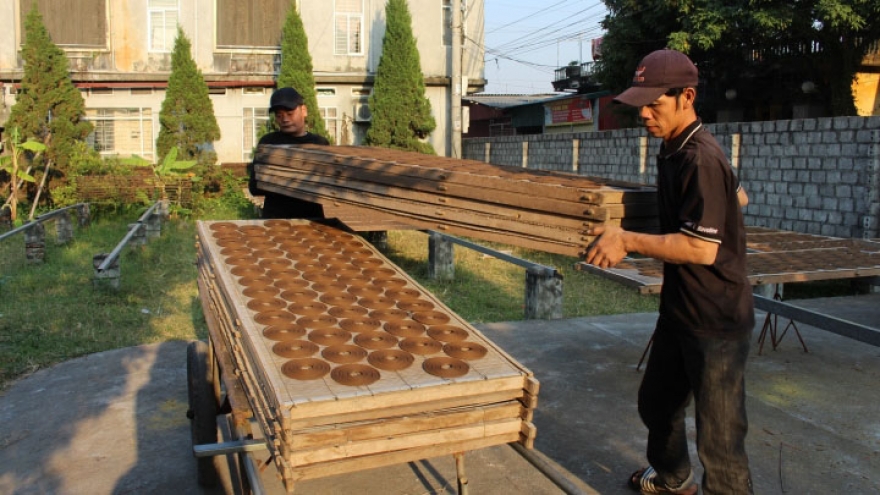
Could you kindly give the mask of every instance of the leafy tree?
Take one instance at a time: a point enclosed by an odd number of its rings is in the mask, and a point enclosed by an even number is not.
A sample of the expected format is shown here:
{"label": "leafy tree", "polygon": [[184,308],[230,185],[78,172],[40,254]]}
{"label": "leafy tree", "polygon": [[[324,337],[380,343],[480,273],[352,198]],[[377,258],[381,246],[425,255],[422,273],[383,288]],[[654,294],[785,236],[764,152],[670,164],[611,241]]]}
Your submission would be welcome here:
{"label": "leafy tree", "polygon": [[34,176],[29,175],[27,171],[22,169],[22,165],[21,161],[23,153],[28,152],[36,154],[45,151],[46,147],[43,143],[31,140],[21,143],[20,136],[17,128],[13,128],[11,134],[10,140],[11,146],[11,153],[5,156],[0,157],[0,171],[4,171],[8,173],[10,177],[10,194],[8,203],[10,207],[10,217],[13,222],[17,219],[17,213],[19,182],[35,182]]}
{"label": "leafy tree", "polygon": [[761,89],[752,101],[756,106],[791,100],[803,81],[812,81],[821,89],[818,97],[833,115],[856,115],[852,92],[852,83],[861,62],[873,43],[880,38],[880,3],[875,0],[800,0],[793,2],[778,0],[738,0],[718,2],[648,0],[639,2],[627,0],[606,0],[609,13],[602,24],[607,33],[603,40],[603,59],[597,63],[596,76],[609,90],[618,91],[628,86],[635,65],[641,57],[653,50],[668,47],[688,53],[698,65],[712,92],[719,95],[727,88],[735,88],[745,83]]}
{"label": "leafy tree", "polygon": [[208,88],[203,76],[191,56],[191,42],[179,26],[172,55],[171,73],[159,116],[160,130],[157,142],[158,161],[163,161],[171,149],[176,147],[182,160],[195,160],[214,163],[216,155],[213,151],[213,142],[220,138],[220,131],[215,117],[212,103],[208,95]]}
{"label": "leafy tree", "polygon": [[373,92],[369,100],[372,117],[371,124],[365,136],[365,143],[370,145],[435,154],[431,144],[420,141],[437,127],[429,101],[425,95],[425,86],[420,64],[420,57],[412,30],[412,21],[406,0],[389,0],[386,6],[387,24]]}
{"label": "leafy tree", "polygon": [[32,140],[48,143],[44,156],[53,163],[55,169],[64,172],[67,168],[72,149],[76,142],[84,140],[92,131],[93,126],[83,119],[85,109],[84,100],[70,78],[68,60],[64,52],[52,42],[35,2],[25,21],[24,31],[25,39],[22,48],[22,57],[24,64],[24,72],[14,106],[6,125],[7,129],[18,128],[21,142]]}
{"label": "leafy tree", "polygon": [[306,122],[310,132],[323,136],[329,140],[331,136],[329,134],[317,103],[312,60],[309,52],[307,36],[301,19],[294,3],[292,3],[287,15],[282,31],[281,51],[282,59],[277,84],[277,88],[292,87],[298,91],[303,97],[308,110]]}

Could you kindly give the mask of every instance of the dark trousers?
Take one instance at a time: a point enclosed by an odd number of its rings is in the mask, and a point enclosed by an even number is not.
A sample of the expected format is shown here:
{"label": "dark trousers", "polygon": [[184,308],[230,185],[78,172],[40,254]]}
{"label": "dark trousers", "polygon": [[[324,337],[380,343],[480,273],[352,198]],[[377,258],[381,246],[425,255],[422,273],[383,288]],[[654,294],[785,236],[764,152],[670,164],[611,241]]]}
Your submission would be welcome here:
{"label": "dark trousers", "polygon": [[726,340],[696,336],[658,321],[648,362],[639,392],[638,407],[641,418],[648,429],[647,459],[658,473],[659,479],[671,486],[677,486],[688,477],[691,470],[685,427],[685,409],[694,397],[697,437],[697,451],[704,470],[702,485],[704,494],[752,494],[745,440],[748,426],[745,405],[744,371],[750,344],[750,332],[738,340]]}

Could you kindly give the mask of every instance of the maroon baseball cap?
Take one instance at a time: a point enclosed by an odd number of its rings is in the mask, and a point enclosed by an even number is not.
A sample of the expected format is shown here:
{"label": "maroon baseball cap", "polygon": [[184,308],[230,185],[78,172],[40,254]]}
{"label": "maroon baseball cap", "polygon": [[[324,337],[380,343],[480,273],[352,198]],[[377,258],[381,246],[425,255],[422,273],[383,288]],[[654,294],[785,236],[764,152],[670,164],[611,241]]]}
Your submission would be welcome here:
{"label": "maroon baseball cap", "polygon": [[678,51],[669,49],[661,49],[653,52],[644,57],[637,67],[635,73],[631,87],[616,97],[613,101],[636,107],[644,106],[653,102],[669,90],[674,88],[697,87],[698,83],[698,70],[691,60],[684,54]]}

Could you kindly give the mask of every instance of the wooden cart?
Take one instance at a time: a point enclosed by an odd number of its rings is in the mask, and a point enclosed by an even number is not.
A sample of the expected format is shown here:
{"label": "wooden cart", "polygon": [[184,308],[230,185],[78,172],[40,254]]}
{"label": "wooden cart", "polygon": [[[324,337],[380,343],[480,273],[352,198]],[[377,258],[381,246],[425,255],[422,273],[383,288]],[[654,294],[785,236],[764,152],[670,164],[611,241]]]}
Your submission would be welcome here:
{"label": "wooden cart", "polygon": [[[216,482],[212,455],[238,453],[240,472],[256,480],[254,463],[245,452],[264,449],[262,464],[274,463],[287,491],[292,492],[297,481],[452,454],[456,460],[460,492],[467,492],[462,452],[515,442],[531,449],[536,431],[530,420],[537,401],[538,384],[533,375],[360,238],[335,228],[306,221],[269,220],[265,221],[198,222],[199,292],[209,331],[208,343],[194,342],[188,349],[188,378],[194,449],[199,463],[200,484]],[[227,415],[233,441],[217,444],[217,414]]]}

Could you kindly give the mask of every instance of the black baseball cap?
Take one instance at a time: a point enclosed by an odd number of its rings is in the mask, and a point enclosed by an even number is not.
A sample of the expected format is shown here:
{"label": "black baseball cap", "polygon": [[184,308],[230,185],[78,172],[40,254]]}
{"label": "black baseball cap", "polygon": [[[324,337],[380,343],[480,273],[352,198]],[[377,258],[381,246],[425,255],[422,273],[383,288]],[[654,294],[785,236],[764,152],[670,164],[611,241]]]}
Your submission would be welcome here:
{"label": "black baseball cap", "polygon": [[619,103],[637,107],[648,105],[656,100],[670,89],[692,87],[698,87],[698,70],[691,60],[684,54],[678,51],[669,49],[661,49],[653,52],[644,57],[637,67],[633,79],[631,87],[616,97],[613,101]]}
{"label": "black baseball cap", "polygon": [[285,108],[291,110],[295,109],[304,103],[303,97],[294,89],[290,87],[278,88],[272,95],[270,99],[270,104],[269,111],[273,112],[280,108]]}

